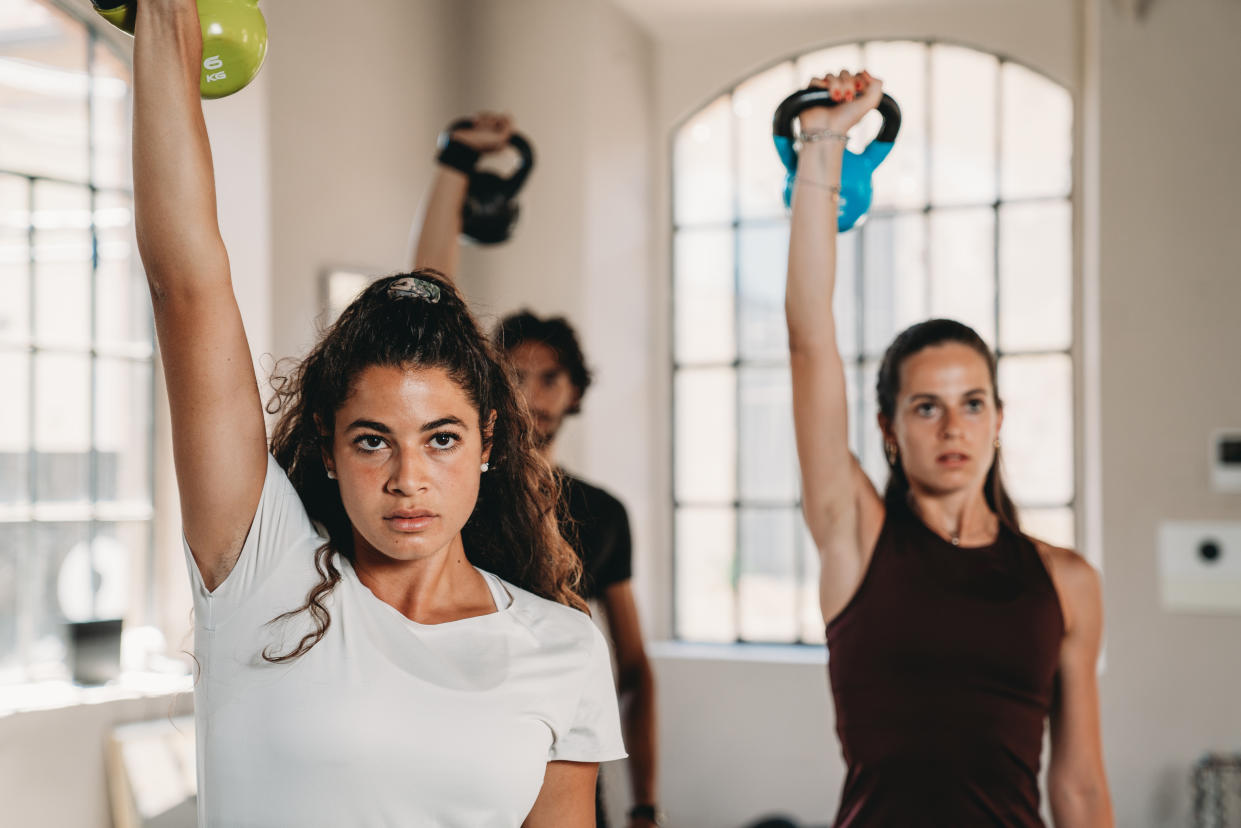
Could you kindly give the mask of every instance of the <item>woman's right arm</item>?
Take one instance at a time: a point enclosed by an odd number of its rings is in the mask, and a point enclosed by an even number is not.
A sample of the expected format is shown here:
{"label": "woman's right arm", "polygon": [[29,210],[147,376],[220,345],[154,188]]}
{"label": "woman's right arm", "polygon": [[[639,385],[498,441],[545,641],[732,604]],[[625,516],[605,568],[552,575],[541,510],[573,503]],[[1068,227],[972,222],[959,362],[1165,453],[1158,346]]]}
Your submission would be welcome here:
{"label": "woman's right arm", "polygon": [[[863,574],[876,531],[875,516],[881,514],[873,488],[859,481],[860,472],[848,446],[848,423],[844,366],[838,347],[832,300],[835,284],[838,193],[844,148],[842,141],[831,137],[805,142],[800,154],[792,205],[786,297],[795,431],[802,478],[803,512],[821,558],[820,601],[825,621],[835,617],[852,596]],[[828,132],[842,135],[879,103],[882,84],[865,74],[857,78],[844,73],[815,82],[840,94],[837,107],[806,109],[800,117],[803,132]]]}
{"label": "woman's right arm", "polygon": [[208,590],[216,588],[232,570],[254,516],[265,478],[267,459],[265,424],[249,348],[232,288],[228,258],[218,226],[211,154],[199,96],[201,33],[195,0],[144,0],[138,5],[134,51],[134,116],[133,149],[135,216],[139,249],[148,280],[172,418],[173,449],[185,536]]}

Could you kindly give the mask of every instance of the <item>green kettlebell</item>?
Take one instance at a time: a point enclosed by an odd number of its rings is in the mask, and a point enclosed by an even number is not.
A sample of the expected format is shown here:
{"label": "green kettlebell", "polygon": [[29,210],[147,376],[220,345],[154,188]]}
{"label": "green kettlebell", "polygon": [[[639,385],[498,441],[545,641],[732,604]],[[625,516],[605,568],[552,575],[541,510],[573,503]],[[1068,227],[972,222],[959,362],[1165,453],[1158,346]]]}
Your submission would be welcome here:
{"label": "green kettlebell", "polygon": [[[202,98],[213,99],[233,94],[248,84],[258,73],[265,59],[267,47],[267,28],[257,0],[197,0],[203,40],[203,56],[200,89]],[[133,35],[137,0],[91,0],[96,10],[105,20]]]}

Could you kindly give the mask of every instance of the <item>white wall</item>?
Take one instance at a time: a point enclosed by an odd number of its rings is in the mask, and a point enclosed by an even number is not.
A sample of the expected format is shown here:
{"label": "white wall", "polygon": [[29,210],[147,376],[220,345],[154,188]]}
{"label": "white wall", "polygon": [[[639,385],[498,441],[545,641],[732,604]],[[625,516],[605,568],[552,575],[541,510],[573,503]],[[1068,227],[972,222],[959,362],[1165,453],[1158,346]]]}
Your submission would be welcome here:
{"label": "white wall", "polygon": [[1241,71],[1241,5],[1221,0],[1154,2],[1149,18],[1140,23],[1119,16],[1104,3],[1099,49],[1099,253],[1103,494],[1108,662],[1102,688],[1106,756],[1117,803],[1118,826],[1188,825],[1190,764],[1208,749],[1241,751],[1241,616],[1168,615],[1159,608],[1155,553],[1156,524],[1165,519],[1241,519],[1241,496],[1211,493],[1207,477],[1207,435],[1212,428],[1241,423],[1241,332],[1235,316],[1241,305],[1241,237],[1234,226],[1241,213],[1241,161],[1236,156],[1234,136],[1241,133],[1241,101],[1234,84]]}
{"label": "white wall", "polygon": [[666,538],[654,530],[657,507],[650,497],[651,483],[667,472],[666,456],[652,450],[656,436],[664,427],[666,412],[650,405],[650,379],[667,355],[650,347],[659,335],[651,311],[651,297],[666,295],[665,283],[659,277],[649,208],[659,184],[650,178],[655,149],[651,136],[653,117],[653,43],[631,20],[605,1],[592,21],[583,113],[588,153],[582,211],[585,248],[581,273],[584,294],[575,318],[583,338],[583,345],[596,370],[596,379],[585,404],[581,427],[585,443],[577,459],[579,469],[616,492],[627,503],[637,555],[634,591],[643,623],[656,634],[667,627],[669,604],[661,599],[662,568],[657,563],[668,558]]}
{"label": "white wall", "polygon": [[0,717],[0,825],[28,828],[112,828],[111,812],[104,760],[106,742],[114,726],[125,723],[152,720],[187,714],[192,709],[192,696],[186,695],[130,699]]}
{"label": "white wall", "polygon": [[836,739],[823,651],[792,653],[780,648],[735,653],[713,646],[655,645],[660,724],[660,797],[673,825],[694,828],[742,826],[765,816],[783,815],[807,826],[829,826],[835,813],[843,767]]}
{"label": "white wall", "polygon": [[279,358],[303,355],[316,338],[316,318],[321,306],[321,274],[326,267],[348,266],[379,274],[408,268],[407,243],[415,209],[429,180],[436,136],[449,119],[456,78],[458,7],[450,0],[369,0],[343,5],[325,0],[263,0],[272,43],[264,72],[269,82],[272,290],[278,300],[273,318],[272,353]]}
{"label": "white wall", "polygon": [[[581,118],[587,87],[583,68],[588,52],[588,26],[598,0],[574,3],[563,0],[528,0],[519,4],[498,0],[469,0],[463,4],[467,21],[463,40],[469,44],[459,65],[461,91],[453,114],[466,115],[483,109],[510,112],[519,131],[532,141],[536,164],[519,197],[522,212],[511,240],[501,246],[466,246],[461,263],[461,285],[485,321],[524,306],[542,314],[571,313],[581,306],[583,249],[581,208],[587,152]],[[565,450],[575,453],[578,443],[571,437]]]}

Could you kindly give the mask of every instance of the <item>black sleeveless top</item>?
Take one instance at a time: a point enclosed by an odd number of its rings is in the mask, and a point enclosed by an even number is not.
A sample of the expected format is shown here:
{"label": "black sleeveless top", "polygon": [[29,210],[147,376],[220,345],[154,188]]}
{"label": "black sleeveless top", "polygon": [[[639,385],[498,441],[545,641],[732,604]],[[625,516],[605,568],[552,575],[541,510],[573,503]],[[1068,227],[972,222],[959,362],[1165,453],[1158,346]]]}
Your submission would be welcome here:
{"label": "black sleeveless top", "polygon": [[906,507],[889,510],[868,569],[854,598],[827,627],[830,680],[835,703],[837,728],[847,771],[835,828],[870,826],[970,827],[975,826],[1040,827],[1038,776],[1046,717],[1051,709],[1064,623],[1055,587],[1033,542],[1002,527],[995,543],[986,547],[956,547],[934,533]]}

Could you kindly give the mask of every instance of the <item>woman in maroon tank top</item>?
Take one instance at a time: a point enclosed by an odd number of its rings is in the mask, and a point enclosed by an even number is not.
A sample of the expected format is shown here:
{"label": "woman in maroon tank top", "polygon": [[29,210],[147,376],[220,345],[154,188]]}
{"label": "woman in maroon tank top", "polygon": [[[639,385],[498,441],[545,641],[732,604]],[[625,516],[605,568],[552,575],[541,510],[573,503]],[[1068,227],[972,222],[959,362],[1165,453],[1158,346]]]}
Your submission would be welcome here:
{"label": "woman in maroon tank top", "polygon": [[838,733],[848,770],[835,827],[884,826],[1041,826],[1038,775],[1044,730],[1050,720],[1049,802],[1057,828],[1099,828],[1114,824],[1101,751],[1096,670],[1102,627],[1102,603],[1098,573],[1078,554],[1024,536],[1000,476],[999,452],[1003,410],[997,390],[995,356],[972,329],[950,320],[930,320],[904,331],[890,346],[878,375],[879,422],[892,475],[882,498],[849,452],[844,370],[833,315],[836,220],[844,136],[881,99],[882,83],[866,74],[842,73],[815,81],[832,92],[839,105],[801,113],[802,145],[793,200],[786,299],[797,443],[802,475],[804,514],[821,557],[821,606],[827,625],[830,675]]}

